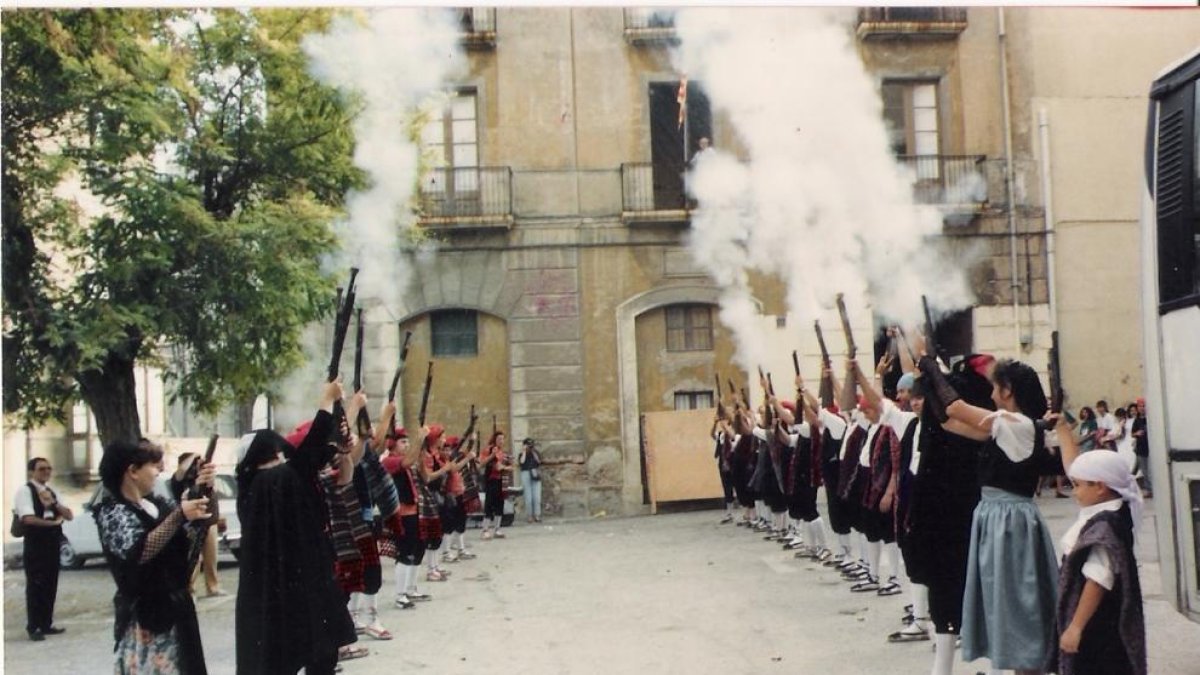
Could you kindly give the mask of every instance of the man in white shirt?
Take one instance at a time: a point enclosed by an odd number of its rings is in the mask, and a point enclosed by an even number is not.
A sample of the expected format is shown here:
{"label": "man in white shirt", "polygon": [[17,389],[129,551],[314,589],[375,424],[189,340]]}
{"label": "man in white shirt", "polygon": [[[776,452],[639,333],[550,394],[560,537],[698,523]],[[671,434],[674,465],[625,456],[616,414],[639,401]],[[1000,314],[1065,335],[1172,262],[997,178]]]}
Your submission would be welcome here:
{"label": "man in white shirt", "polygon": [[27,464],[28,482],[17,491],[13,509],[25,528],[23,547],[23,563],[26,581],[27,633],[32,641],[43,641],[46,635],[61,634],[65,629],[53,626],[53,612],[56,599],[59,571],[59,549],[62,538],[61,522],[74,518],[72,511],[58,501],[58,496],[48,485],[52,470],[51,464],[44,458],[33,458]]}

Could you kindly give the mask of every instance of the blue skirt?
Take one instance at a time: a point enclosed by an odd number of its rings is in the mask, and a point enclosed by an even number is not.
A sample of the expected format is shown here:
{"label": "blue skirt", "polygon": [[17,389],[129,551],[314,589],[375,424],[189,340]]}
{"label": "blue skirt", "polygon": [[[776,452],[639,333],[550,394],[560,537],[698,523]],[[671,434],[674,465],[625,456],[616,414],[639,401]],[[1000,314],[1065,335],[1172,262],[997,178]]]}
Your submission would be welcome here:
{"label": "blue skirt", "polygon": [[962,656],[967,662],[986,656],[995,669],[1041,669],[1054,635],[1058,566],[1053,542],[1033,499],[991,487],[982,487],[980,501],[974,512],[963,605]]}

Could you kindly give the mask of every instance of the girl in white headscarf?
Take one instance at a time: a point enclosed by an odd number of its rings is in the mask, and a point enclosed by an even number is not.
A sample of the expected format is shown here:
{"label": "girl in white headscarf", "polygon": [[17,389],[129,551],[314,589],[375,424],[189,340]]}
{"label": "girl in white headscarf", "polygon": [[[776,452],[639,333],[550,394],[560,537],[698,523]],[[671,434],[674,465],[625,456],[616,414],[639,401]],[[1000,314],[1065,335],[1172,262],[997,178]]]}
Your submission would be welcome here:
{"label": "girl in white headscarf", "polygon": [[1146,672],[1145,632],[1141,593],[1134,549],[1134,534],[1141,520],[1143,505],[1141,492],[1126,460],[1117,453],[1097,451],[1079,454],[1070,434],[1060,434],[1060,440],[1070,439],[1064,446],[1063,458],[1080,510],[1077,520],[1062,538],[1063,562],[1059,579],[1059,599],[1057,611],[1057,651],[1050,657],[1049,670],[1067,675],[1073,673],[1128,673],[1139,675]]}

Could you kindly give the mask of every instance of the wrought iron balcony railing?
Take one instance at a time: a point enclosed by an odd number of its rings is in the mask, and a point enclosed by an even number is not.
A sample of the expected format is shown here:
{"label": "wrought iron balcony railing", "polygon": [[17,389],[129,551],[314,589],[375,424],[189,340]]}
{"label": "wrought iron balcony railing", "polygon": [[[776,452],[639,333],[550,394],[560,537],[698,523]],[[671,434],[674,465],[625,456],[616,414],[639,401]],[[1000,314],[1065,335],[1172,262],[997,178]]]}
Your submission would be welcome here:
{"label": "wrought iron balcony railing", "polygon": [[467,49],[485,50],[494,48],[496,41],[496,7],[470,7],[468,8],[458,8],[458,13],[460,29],[460,43]]}
{"label": "wrought iron balcony railing", "polygon": [[694,206],[685,194],[681,167],[674,168],[644,162],[640,163],[626,163],[621,165],[622,183],[622,220],[627,224],[678,223],[686,224],[690,217],[690,209]]}
{"label": "wrought iron balcony railing", "polygon": [[674,25],[674,15],[672,11],[667,9],[641,8],[633,8],[625,7],[624,12],[624,33],[627,41],[633,44],[651,44],[656,43],[677,44],[678,40]]}
{"label": "wrought iron balcony railing", "polygon": [[988,202],[988,185],[983,164],[986,156],[980,155],[957,156],[943,155],[898,155],[896,160],[906,166],[912,173],[915,200],[919,203],[974,208]]}
{"label": "wrought iron balcony railing", "polygon": [[435,227],[442,226],[453,229],[509,227],[513,221],[512,198],[512,172],[510,167],[444,167],[430,169],[422,179],[419,196],[421,224]]}
{"label": "wrought iron balcony railing", "polygon": [[953,39],[967,28],[967,8],[943,7],[874,7],[859,9],[857,35],[862,39],[882,39],[904,37],[934,39]]}

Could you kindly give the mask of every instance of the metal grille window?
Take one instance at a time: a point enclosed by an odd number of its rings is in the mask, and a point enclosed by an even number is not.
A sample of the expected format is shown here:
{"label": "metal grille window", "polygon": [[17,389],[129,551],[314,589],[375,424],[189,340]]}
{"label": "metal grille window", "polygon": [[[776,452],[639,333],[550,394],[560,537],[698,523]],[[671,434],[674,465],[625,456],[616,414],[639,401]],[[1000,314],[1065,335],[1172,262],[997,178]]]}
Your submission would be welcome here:
{"label": "metal grille window", "polygon": [[683,410],[706,409],[714,407],[713,391],[678,391],[674,393],[675,410]]}
{"label": "metal grille window", "polygon": [[474,356],[478,354],[478,320],[477,312],[470,310],[441,310],[430,313],[432,354],[436,357],[455,356]]}
{"label": "metal grille window", "polygon": [[[888,80],[883,83],[881,92],[884,104],[884,116],[888,127],[891,149],[895,155],[937,156],[940,152],[938,125],[937,82],[927,81]],[[936,162],[918,164],[918,177],[924,179],[938,178],[939,168]]]}
{"label": "metal grille window", "polygon": [[711,309],[710,305],[674,305],[666,308],[667,351],[705,351],[713,349],[713,330]]}

